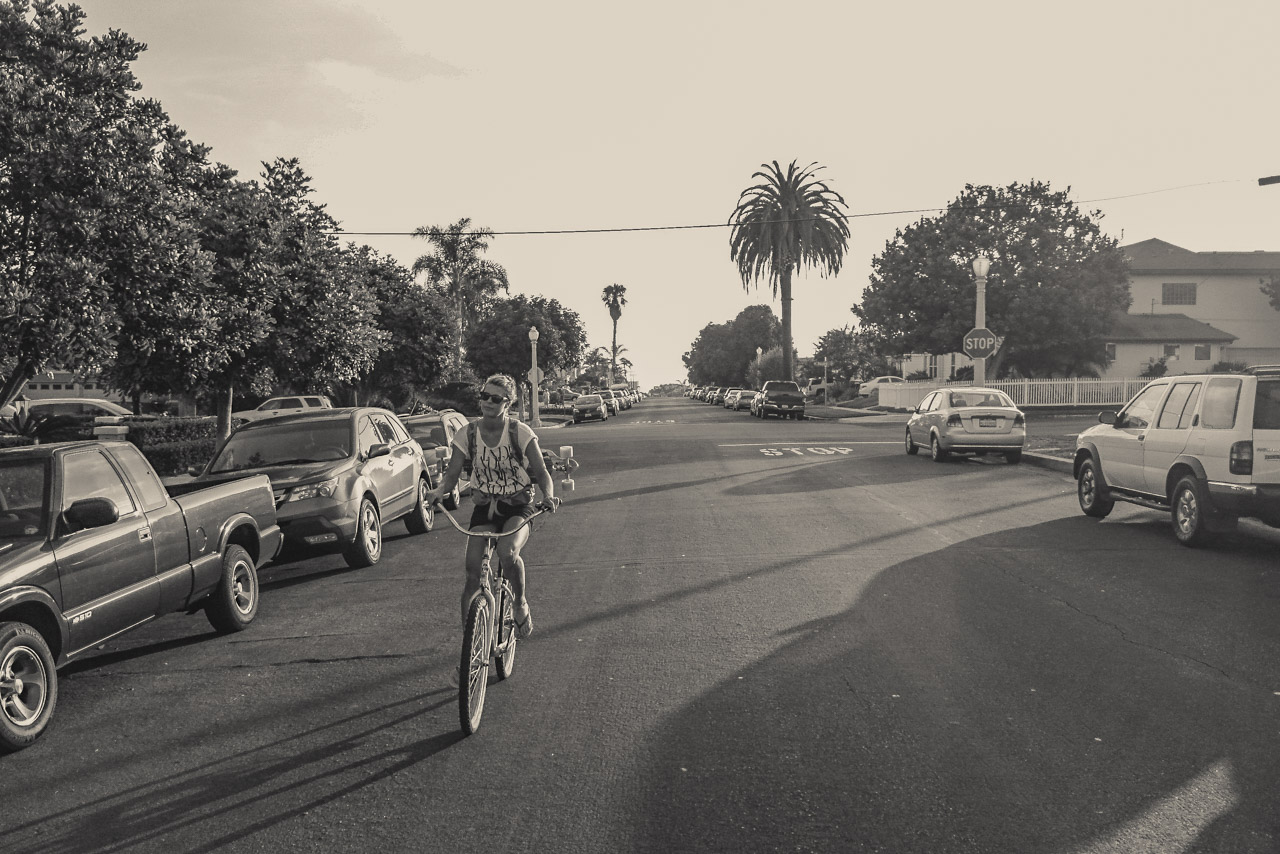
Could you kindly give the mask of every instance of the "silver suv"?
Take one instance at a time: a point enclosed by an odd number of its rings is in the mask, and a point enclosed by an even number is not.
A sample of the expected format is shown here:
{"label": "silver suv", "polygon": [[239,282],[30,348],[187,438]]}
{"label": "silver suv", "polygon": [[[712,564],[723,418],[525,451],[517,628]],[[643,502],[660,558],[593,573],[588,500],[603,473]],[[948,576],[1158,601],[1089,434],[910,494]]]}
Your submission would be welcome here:
{"label": "silver suv", "polygon": [[1100,412],[1098,425],[1078,435],[1074,463],[1079,504],[1084,514],[1100,519],[1110,514],[1116,500],[1170,512],[1174,535],[1183,545],[1198,545],[1216,533],[1234,530],[1239,517],[1252,517],[1280,528],[1280,366],[1259,366],[1242,373],[1171,376],[1154,380],[1137,393],[1119,413]]}

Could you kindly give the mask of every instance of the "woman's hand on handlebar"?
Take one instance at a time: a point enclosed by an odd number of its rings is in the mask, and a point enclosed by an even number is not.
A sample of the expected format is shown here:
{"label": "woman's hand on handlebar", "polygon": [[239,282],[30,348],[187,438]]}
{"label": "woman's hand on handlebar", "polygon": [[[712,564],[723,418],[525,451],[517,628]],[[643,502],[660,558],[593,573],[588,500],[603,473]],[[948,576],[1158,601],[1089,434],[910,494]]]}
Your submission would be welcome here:
{"label": "woman's hand on handlebar", "polygon": [[552,497],[541,502],[541,506],[546,512],[555,513],[558,508],[564,501],[558,497]]}

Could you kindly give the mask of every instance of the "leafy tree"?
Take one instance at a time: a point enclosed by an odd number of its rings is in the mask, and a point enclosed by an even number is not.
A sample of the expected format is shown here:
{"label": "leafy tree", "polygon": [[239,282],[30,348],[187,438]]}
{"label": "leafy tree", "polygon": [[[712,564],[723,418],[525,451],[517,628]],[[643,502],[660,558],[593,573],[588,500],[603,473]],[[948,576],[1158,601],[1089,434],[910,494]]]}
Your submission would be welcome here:
{"label": "leafy tree", "polygon": [[[777,346],[782,335],[781,326],[769,305],[758,305],[745,307],[733,320],[723,324],[709,324],[700,331],[691,348],[683,357],[691,382],[699,384],[739,385],[754,377],[753,363],[756,358],[756,348],[771,349]],[[793,351],[792,359],[793,373],[795,360]]]}
{"label": "leafy tree", "polygon": [[[140,87],[129,67],[145,47],[118,30],[89,40],[83,39],[83,11],[72,4],[62,8],[48,1],[4,0],[0,4],[0,212],[0,321],[6,333],[0,337],[0,404],[11,402],[36,373],[54,365],[70,365],[91,372],[115,355],[119,293],[139,284],[138,270],[112,265],[112,239],[125,235],[132,246],[146,245],[149,260],[165,258],[166,233],[148,238],[148,223],[138,221],[138,188],[152,185],[156,178],[155,151],[167,121],[157,102],[131,97]],[[175,258],[165,276],[192,260],[189,247],[172,246]]]}
{"label": "leafy tree", "polygon": [[528,333],[531,326],[539,328],[538,365],[545,373],[564,370],[581,359],[586,338],[579,315],[553,299],[518,295],[507,299],[494,300],[484,318],[472,325],[466,341],[467,358],[479,377],[484,377],[494,373],[507,373],[523,386],[531,365],[531,349]]}
{"label": "leafy tree", "polygon": [[830,375],[843,377],[847,379],[864,378],[891,373],[893,369],[888,359],[882,352],[873,335],[863,329],[848,326],[830,330],[821,337],[815,346],[815,356],[820,360],[825,359],[829,361],[828,371]]}
{"label": "leafy tree", "polygon": [[1083,213],[1063,192],[1052,192],[1047,183],[1033,182],[1000,188],[971,185],[940,214],[899,230],[873,262],[873,272],[862,302],[852,307],[864,326],[893,352],[945,353],[958,351],[963,335],[974,325],[976,292],[970,264],[975,255],[985,254],[992,260],[986,293],[987,327],[1006,337],[1003,346],[988,365],[987,376],[996,377],[1004,367],[1028,376],[1080,372],[1103,362],[1109,313],[1129,307],[1127,263],[1116,241],[1100,232],[1100,212]]}
{"label": "leafy tree", "polygon": [[843,198],[814,176],[820,168],[815,163],[798,170],[793,160],[785,172],[775,160],[752,175],[761,182],[744,190],[731,217],[730,255],[737,264],[744,287],[749,290],[753,281],[766,278],[776,298],[781,290],[782,349],[786,375],[793,374],[794,368],[791,311],[792,274],[805,266],[815,268],[822,276],[839,274],[850,234]]}
{"label": "leafy tree", "polygon": [[627,301],[625,297],[626,287],[617,283],[604,287],[602,294],[602,300],[607,307],[613,324],[612,347],[613,356],[611,360],[609,377],[611,384],[616,373],[617,361],[616,356],[618,352],[617,335],[617,327],[622,311],[622,307],[626,305]]}
{"label": "leafy tree", "polygon": [[436,226],[416,228],[414,235],[426,239],[432,248],[431,253],[420,256],[412,266],[413,274],[424,273],[428,284],[442,286],[453,302],[455,314],[455,352],[454,373],[456,379],[461,377],[463,361],[463,345],[468,329],[481,315],[485,306],[500,291],[509,291],[508,274],[502,266],[480,256],[488,250],[493,231],[485,227],[472,228],[471,218],[463,218],[444,229]]}
{"label": "leafy tree", "polygon": [[443,380],[451,353],[452,307],[446,294],[439,288],[418,286],[407,268],[363,245],[344,253],[344,263],[354,268],[350,276],[368,281],[378,307],[377,324],[388,336],[387,344],[378,355],[372,370],[355,382],[343,386],[342,397],[354,405],[376,401],[387,403],[398,409],[405,408],[425,399],[425,392]]}
{"label": "leafy tree", "polygon": [[1273,271],[1266,274],[1259,279],[1260,291],[1267,296],[1273,308],[1280,311],[1280,271]]}
{"label": "leafy tree", "polygon": [[360,253],[354,246],[341,250],[335,233],[339,223],[309,197],[314,191],[296,158],[280,158],[264,165],[264,188],[275,203],[283,226],[278,261],[286,290],[275,303],[275,332],[270,341],[278,371],[292,387],[308,392],[354,382],[369,371],[389,336],[377,325],[377,302],[365,264],[348,260],[351,253]]}

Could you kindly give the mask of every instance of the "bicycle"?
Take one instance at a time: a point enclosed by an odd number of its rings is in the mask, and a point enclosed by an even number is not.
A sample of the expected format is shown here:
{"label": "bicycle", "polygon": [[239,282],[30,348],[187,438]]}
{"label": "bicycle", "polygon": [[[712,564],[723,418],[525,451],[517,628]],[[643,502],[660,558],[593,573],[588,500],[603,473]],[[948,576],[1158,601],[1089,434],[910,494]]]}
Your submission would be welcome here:
{"label": "bicycle", "polygon": [[[551,508],[541,502],[536,512],[510,532],[471,531],[463,527],[438,501],[437,508],[459,532],[469,537],[482,537],[486,539],[480,586],[467,605],[459,668],[458,697],[460,726],[466,735],[473,734],[480,726],[487,690],[489,665],[492,660],[498,681],[505,680],[513,673],[517,641],[512,590],[500,567],[494,568],[494,554],[499,539],[513,535]],[[571,474],[580,465],[572,456],[572,447],[562,446],[560,455],[543,450],[544,462],[550,472],[565,473],[560,485],[571,491],[575,487]],[[495,578],[497,590],[494,594]]]}

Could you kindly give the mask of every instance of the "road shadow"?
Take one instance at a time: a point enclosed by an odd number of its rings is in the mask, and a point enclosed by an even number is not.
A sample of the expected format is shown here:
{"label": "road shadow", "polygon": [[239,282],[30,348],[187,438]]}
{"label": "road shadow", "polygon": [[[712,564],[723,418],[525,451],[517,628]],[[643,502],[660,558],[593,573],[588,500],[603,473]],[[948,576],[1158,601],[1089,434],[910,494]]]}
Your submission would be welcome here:
{"label": "road shadow", "polygon": [[[1228,563],[1180,549],[1164,527],[1071,518],[980,536],[879,572],[850,610],[795,628],[786,646],[685,705],[636,750],[652,759],[635,807],[635,851],[664,851],[1123,852],[1272,852],[1280,849],[1280,817],[1273,805],[1280,778],[1274,724],[1280,687],[1280,575],[1272,555],[1243,544]],[[1045,553],[1072,556],[1071,561],[1042,559]]]}

